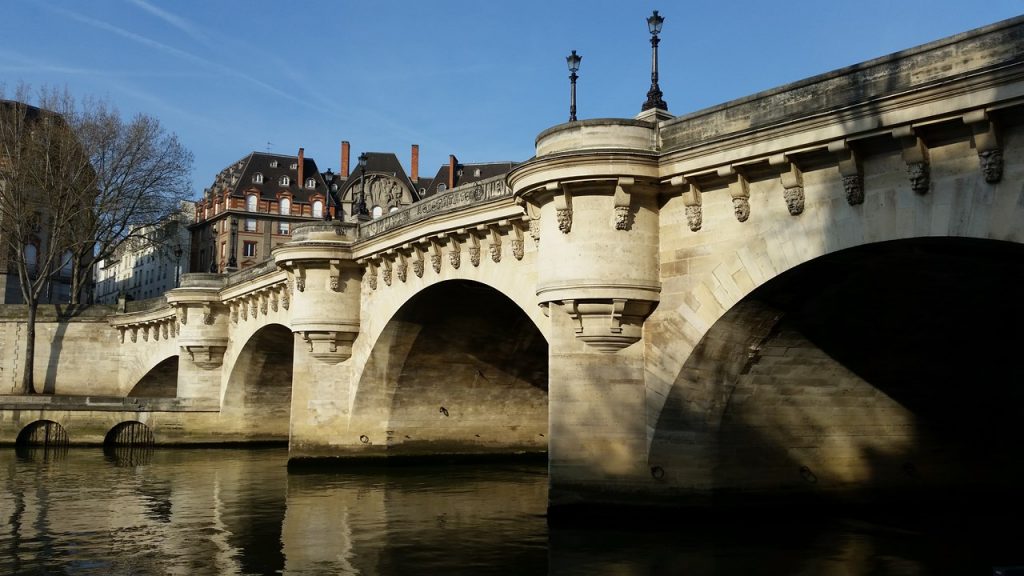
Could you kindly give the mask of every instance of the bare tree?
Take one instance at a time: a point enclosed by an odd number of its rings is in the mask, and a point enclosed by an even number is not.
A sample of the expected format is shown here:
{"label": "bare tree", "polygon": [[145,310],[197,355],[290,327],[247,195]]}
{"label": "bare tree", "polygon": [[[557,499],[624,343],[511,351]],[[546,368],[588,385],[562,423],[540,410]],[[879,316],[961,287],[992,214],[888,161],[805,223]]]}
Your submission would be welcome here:
{"label": "bare tree", "polygon": [[33,368],[36,311],[47,286],[55,277],[69,276],[71,304],[78,304],[94,261],[111,256],[119,243],[130,240],[142,244],[159,242],[159,236],[142,233],[175,213],[190,196],[189,179],[193,155],[153,117],[140,114],[125,122],[116,110],[101,100],[77,100],[66,92],[43,88],[38,94],[38,107],[27,105],[30,95],[27,87],[19,86],[14,101],[0,100],[0,236],[11,267],[16,270],[24,301],[28,305],[26,362],[23,392],[34,393]]}

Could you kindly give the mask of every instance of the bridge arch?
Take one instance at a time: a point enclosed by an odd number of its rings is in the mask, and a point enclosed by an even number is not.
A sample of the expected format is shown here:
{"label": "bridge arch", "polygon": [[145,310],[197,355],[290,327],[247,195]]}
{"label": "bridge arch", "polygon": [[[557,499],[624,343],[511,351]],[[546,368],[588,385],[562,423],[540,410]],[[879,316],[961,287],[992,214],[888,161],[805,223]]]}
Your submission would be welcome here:
{"label": "bridge arch", "polygon": [[177,361],[180,351],[175,338],[163,338],[158,341],[143,341],[140,337],[137,342],[128,342],[123,345],[125,364],[121,379],[123,394],[130,396],[171,397],[176,396],[177,370]]}
{"label": "bridge arch", "polygon": [[722,490],[734,486],[749,490],[813,490],[851,486],[882,488],[983,484],[1011,489],[1024,477],[1024,469],[1014,455],[1024,435],[1014,424],[1024,416],[1024,369],[1016,359],[1024,339],[1016,324],[1024,315],[1024,305],[1014,293],[1024,280],[1024,270],[1011,263],[1024,261],[1024,243],[968,238],[928,237],[873,243],[830,253],[783,272],[749,293],[707,330],[672,384],[651,429],[649,462],[667,484],[682,482]]}
{"label": "bridge arch", "polygon": [[66,447],[69,443],[69,437],[63,426],[56,422],[51,420],[39,420],[26,425],[19,433],[16,440],[16,446],[47,447]]}
{"label": "bridge arch", "polygon": [[485,453],[547,450],[547,341],[534,322],[517,303],[494,288],[475,281],[447,280],[421,289],[396,311],[382,330],[367,358],[353,396],[349,430],[360,442],[393,454],[441,453]]}
{"label": "bridge arch", "polygon": [[288,439],[291,398],[294,349],[294,335],[288,327],[277,323],[267,323],[257,328],[238,348],[232,364],[228,367],[221,405],[221,415],[224,426],[236,430],[246,438],[262,441],[284,441]]}

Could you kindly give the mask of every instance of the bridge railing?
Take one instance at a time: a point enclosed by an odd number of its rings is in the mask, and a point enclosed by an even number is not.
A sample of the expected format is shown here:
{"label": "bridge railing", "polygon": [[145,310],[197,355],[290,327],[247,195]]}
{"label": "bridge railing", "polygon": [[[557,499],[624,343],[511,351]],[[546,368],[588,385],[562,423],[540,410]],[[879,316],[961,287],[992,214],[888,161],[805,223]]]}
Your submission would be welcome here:
{"label": "bridge railing", "polygon": [[421,221],[439,214],[450,212],[479,204],[487,203],[512,196],[512,192],[505,182],[505,174],[497,176],[453,188],[448,191],[414,203],[388,215],[359,225],[359,240],[366,239],[382,233]]}

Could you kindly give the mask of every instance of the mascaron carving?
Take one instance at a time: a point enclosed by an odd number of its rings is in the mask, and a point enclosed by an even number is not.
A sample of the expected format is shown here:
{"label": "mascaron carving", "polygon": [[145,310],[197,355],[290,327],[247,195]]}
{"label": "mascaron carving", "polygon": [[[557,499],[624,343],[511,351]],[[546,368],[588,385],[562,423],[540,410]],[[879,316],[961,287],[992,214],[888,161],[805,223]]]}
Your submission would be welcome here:
{"label": "mascaron carving", "polygon": [[685,212],[688,225],[691,231],[699,231],[702,225],[702,211],[700,205],[687,205],[685,208]]}
{"label": "mascaron carving", "polygon": [[461,263],[461,251],[454,249],[449,252],[449,261],[453,268],[458,269]]}
{"label": "mascaron carving", "polygon": [[993,148],[986,150],[979,150],[978,153],[980,168],[984,178],[987,183],[996,183],[1001,180],[1003,171],[1003,157],[1001,148]]}
{"label": "mascaron carving", "polygon": [[523,239],[519,238],[514,238],[512,241],[512,249],[513,255],[516,260],[521,260],[524,256],[524,243]]}
{"label": "mascaron carving", "polygon": [[424,260],[421,258],[417,258],[412,261],[412,265],[413,271],[416,276],[422,278],[424,271]]}
{"label": "mascaron carving", "polygon": [[926,194],[930,187],[930,171],[929,164],[925,162],[911,162],[907,164],[907,171],[909,179],[911,183],[912,190],[916,193],[921,194]]}
{"label": "mascaron carving", "polygon": [[478,244],[469,246],[470,259],[471,263],[474,267],[478,267],[480,263],[480,248]]}
{"label": "mascaron carving", "polygon": [[620,230],[628,230],[629,206],[614,206],[614,217],[615,229]]}
{"label": "mascaron carving", "polygon": [[560,231],[566,234],[570,232],[572,225],[572,208],[558,208],[556,211],[556,218],[558,223],[558,227]]}
{"label": "mascaron carving", "polygon": [[803,212],[805,199],[803,186],[796,186],[784,189],[784,197],[789,213],[794,216],[799,215]]}
{"label": "mascaron carving", "polygon": [[739,222],[743,222],[747,221],[750,215],[750,209],[749,198],[743,197],[735,197],[732,199],[734,208],[734,215]]}
{"label": "mascaron carving", "polygon": [[491,242],[488,247],[490,255],[492,260],[496,263],[500,262],[501,258],[501,244],[497,242]]}
{"label": "mascaron carving", "polygon": [[864,198],[863,179],[861,175],[856,174],[842,176],[842,181],[846,196],[847,202],[851,206],[863,204]]}
{"label": "mascaron carving", "polygon": [[432,267],[435,273],[440,273],[442,262],[442,255],[439,253],[431,253],[430,258]]}

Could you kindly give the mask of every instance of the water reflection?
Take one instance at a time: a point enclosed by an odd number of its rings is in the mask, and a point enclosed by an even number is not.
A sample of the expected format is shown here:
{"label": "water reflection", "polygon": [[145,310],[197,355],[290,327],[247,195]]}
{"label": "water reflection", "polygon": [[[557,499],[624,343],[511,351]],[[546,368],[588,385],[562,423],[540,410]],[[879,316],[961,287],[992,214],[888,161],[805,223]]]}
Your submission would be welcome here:
{"label": "water reflection", "polygon": [[993,566],[1024,566],[1017,506],[1007,509],[1004,521],[970,511],[922,510],[904,517],[872,514],[838,517],[779,510],[734,515],[685,513],[621,526],[602,518],[581,526],[549,528],[545,517],[547,476],[544,464],[441,465],[369,470],[287,472],[285,450],[125,450],[75,449],[0,452],[4,486],[0,500],[0,574],[539,574],[633,575],[644,574],[728,575],[751,574],[992,574]]}

